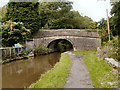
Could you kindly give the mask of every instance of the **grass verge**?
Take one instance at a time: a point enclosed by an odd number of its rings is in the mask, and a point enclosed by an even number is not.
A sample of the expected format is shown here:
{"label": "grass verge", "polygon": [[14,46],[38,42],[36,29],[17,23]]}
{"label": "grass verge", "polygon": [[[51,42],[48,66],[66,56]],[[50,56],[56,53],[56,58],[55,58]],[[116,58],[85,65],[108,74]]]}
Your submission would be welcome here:
{"label": "grass verge", "polygon": [[54,68],[44,74],[42,74],[40,79],[35,83],[33,83],[32,86],[31,84],[29,88],[64,88],[64,86],[66,82],[67,78],[70,73],[70,70],[72,65],[72,61],[68,55],[67,53],[62,53],[61,56],[60,62],[57,63],[54,67]]}
{"label": "grass verge", "polygon": [[93,86],[96,88],[117,88],[118,86],[118,78],[117,75],[116,77],[117,73],[115,74],[112,72],[113,68],[111,67],[107,64],[106,64],[104,60],[98,61],[98,59],[96,55],[97,52],[95,51],[75,51],[72,53],[80,55],[86,55],[84,59],[84,61],[89,71],[92,81]]}

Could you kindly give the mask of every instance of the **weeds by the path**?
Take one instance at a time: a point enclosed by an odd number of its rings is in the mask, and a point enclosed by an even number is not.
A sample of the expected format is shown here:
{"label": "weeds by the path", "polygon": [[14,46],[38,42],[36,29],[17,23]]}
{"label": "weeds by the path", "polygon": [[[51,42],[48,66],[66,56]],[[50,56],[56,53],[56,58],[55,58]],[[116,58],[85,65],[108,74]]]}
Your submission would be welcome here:
{"label": "weeds by the path", "polygon": [[75,51],[72,53],[80,55],[86,55],[84,59],[84,61],[86,65],[87,66],[90,73],[93,85],[95,88],[117,88],[118,86],[118,77],[116,76],[117,74],[118,73],[112,72],[113,68],[111,67],[107,64],[106,64],[104,60],[98,61],[98,59],[96,55],[96,51]]}
{"label": "weeds by the path", "polygon": [[30,88],[64,88],[64,86],[66,82],[68,76],[70,72],[71,64],[72,66],[72,61],[68,55],[67,53],[62,53],[61,56],[60,62],[57,63],[54,68],[42,75],[41,76],[40,80],[30,86]]}

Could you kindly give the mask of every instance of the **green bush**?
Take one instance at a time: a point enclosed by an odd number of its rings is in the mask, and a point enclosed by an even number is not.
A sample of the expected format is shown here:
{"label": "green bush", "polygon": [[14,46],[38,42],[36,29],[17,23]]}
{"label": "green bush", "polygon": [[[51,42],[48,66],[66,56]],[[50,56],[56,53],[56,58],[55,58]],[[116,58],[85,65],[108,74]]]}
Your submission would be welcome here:
{"label": "green bush", "polygon": [[118,36],[114,37],[113,36],[113,40],[107,42],[102,45],[98,50],[98,56],[100,60],[102,60],[106,58],[113,58],[117,61],[120,61],[120,56],[118,55],[119,51],[118,40]]}
{"label": "green bush", "polygon": [[57,51],[62,52],[72,50],[73,48],[72,44],[68,41],[64,40],[62,40],[56,45]]}
{"label": "green bush", "polygon": [[49,54],[52,50],[48,48],[44,48],[46,47],[43,45],[39,46],[39,47],[35,49],[34,54],[37,55]]}
{"label": "green bush", "polygon": [[22,51],[18,53],[18,56],[27,55],[32,51],[28,49],[24,49],[26,50],[22,50]]}
{"label": "green bush", "polygon": [[2,60],[1,59],[0,64],[4,64],[5,62],[6,61]]}
{"label": "green bush", "polygon": [[24,49],[26,50],[23,50],[17,54],[17,58],[16,59],[28,58],[29,57],[28,54],[32,51],[28,49]]}
{"label": "green bush", "polygon": [[6,62],[9,62],[10,60],[11,59],[7,59]]}
{"label": "green bush", "polygon": [[20,60],[21,59],[24,57],[17,57],[16,59]]}

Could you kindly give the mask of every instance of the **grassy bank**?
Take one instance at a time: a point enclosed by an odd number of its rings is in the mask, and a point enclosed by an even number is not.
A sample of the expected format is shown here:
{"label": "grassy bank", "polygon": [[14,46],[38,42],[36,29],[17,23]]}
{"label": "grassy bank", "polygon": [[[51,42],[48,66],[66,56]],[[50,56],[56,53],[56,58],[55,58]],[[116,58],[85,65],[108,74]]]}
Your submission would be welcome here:
{"label": "grassy bank", "polygon": [[62,53],[61,56],[60,62],[57,63],[54,68],[42,75],[41,76],[41,77],[37,82],[32,84],[29,88],[64,88],[64,86],[66,82],[68,75],[69,75],[72,63],[72,61],[68,55],[67,53]]}
{"label": "grassy bank", "polygon": [[[118,79],[117,75],[116,77],[117,73],[113,72],[113,68],[111,67],[107,64],[106,64],[104,60],[98,61],[98,59],[96,55],[96,51],[75,51],[72,53],[80,55],[86,55],[84,59],[84,61],[86,65],[87,66],[90,73],[90,74],[92,81],[94,87],[97,88],[117,88],[118,86]],[[111,84],[113,85],[110,85]]]}

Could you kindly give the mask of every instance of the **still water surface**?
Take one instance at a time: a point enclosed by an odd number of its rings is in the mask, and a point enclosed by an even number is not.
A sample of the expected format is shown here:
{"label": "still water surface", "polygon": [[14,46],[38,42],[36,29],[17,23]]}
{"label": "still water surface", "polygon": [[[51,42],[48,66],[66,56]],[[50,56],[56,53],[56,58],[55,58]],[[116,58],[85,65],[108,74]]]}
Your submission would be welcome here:
{"label": "still water surface", "polygon": [[37,56],[33,58],[26,59],[18,61],[16,61],[2,65],[2,87],[5,88],[25,88],[32,84],[33,83],[40,78],[41,74],[43,74],[52,68],[53,68],[53,67],[56,63],[57,62],[59,61],[60,57],[61,54],[59,53],[51,53],[53,54],[45,55]]}

